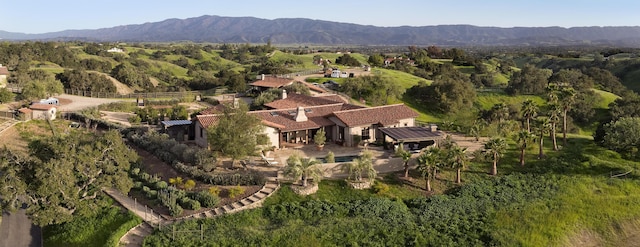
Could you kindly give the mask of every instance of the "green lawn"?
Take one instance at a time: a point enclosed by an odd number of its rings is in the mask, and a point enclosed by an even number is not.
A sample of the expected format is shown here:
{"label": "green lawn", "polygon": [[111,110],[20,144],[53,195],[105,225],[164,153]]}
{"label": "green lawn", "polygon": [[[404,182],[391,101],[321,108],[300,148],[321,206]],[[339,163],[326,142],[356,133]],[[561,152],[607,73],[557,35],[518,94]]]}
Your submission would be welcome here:
{"label": "green lawn", "polygon": [[616,99],[620,98],[619,96],[612,93],[597,89],[591,89],[595,92],[602,97],[602,100],[598,102],[597,103],[599,104],[595,107],[598,108],[605,109],[609,109],[609,104],[616,100]]}
{"label": "green lawn", "polygon": [[381,76],[391,78],[394,82],[398,84],[405,89],[411,88],[412,86],[417,85],[419,81],[424,81],[429,85],[433,81],[412,75],[408,73],[396,70],[387,69],[381,68],[372,68],[372,74],[381,75]]}
{"label": "green lawn", "polygon": [[49,247],[81,247],[90,246],[101,247],[99,246],[110,247],[117,246],[119,240],[128,230],[141,223],[141,219],[128,212],[124,212],[121,208],[114,206],[109,206],[100,209],[91,215],[75,217],[73,221],[59,225],[48,226],[43,229],[43,245]]}

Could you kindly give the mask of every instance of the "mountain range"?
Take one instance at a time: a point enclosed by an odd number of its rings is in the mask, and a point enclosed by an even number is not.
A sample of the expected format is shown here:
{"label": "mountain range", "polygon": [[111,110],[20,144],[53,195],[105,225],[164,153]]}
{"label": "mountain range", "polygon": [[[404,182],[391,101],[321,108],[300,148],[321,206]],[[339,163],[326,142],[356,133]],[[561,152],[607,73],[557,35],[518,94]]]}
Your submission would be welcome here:
{"label": "mountain range", "polygon": [[38,34],[29,34],[0,31],[0,39],[9,40],[76,40],[99,41],[144,42],[172,42],[183,41],[225,43],[265,43],[270,41],[274,44],[310,44],[333,45],[431,45],[474,46],[514,46],[577,45],[616,45],[640,47],[640,26],[604,27],[515,27],[511,28],[491,27],[483,27],[468,25],[455,25],[383,27],[298,18],[285,18],[270,20],[251,17],[207,16],[183,19],[169,19],[157,22],[88,30],[69,30]]}

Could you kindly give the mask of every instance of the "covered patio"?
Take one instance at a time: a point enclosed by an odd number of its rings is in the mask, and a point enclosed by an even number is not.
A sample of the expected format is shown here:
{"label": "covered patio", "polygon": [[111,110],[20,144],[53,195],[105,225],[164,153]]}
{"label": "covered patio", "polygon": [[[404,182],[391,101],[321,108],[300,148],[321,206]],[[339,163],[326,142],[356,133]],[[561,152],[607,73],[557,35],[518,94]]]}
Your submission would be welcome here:
{"label": "covered patio", "polygon": [[[405,150],[417,152],[426,147],[434,145],[438,145],[440,140],[444,138],[444,133],[436,130],[433,126],[429,127],[424,127],[413,126],[409,127],[397,127],[379,128],[379,130],[384,136],[384,141],[392,145],[385,145],[385,148],[389,149],[403,143]],[[392,140],[391,142],[387,142],[388,138]]]}

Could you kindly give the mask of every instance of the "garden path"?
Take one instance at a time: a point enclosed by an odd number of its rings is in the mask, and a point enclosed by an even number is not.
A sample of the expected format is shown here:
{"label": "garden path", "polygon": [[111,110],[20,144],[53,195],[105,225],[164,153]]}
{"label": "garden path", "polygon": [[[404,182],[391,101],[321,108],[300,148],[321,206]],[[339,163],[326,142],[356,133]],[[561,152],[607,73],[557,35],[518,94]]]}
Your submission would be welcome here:
{"label": "garden path", "polygon": [[200,218],[210,218],[219,216],[225,214],[235,213],[244,210],[260,207],[265,199],[270,196],[280,188],[279,182],[267,181],[263,187],[257,192],[239,201],[224,205],[205,211],[174,219],[168,219],[154,212],[146,205],[142,205],[133,199],[124,195],[119,191],[112,188],[106,188],[102,190],[109,195],[130,211],[142,218],[144,222],[129,230],[120,240],[120,246],[126,246],[130,247],[137,246],[141,246],[145,237],[153,232],[154,227],[161,227],[185,220]]}

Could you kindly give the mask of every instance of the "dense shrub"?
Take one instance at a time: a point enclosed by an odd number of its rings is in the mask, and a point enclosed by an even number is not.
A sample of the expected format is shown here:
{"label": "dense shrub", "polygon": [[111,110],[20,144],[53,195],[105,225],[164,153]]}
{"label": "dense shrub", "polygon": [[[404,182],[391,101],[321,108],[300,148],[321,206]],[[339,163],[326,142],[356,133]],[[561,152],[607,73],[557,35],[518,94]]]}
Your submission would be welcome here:
{"label": "dense shrub", "polygon": [[163,181],[160,181],[156,182],[154,187],[158,190],[166,189],[168,186],[167,182]]}
{"label": "dense shrub", "polygon": [[139,168],[135,167],[137,168],[132,168],[130,172],[130,174],[134,176],[138,176],[138,175],[140,172],[140,168]]}
{"label": "dense shrub", "polygon": [[372,187],[373,192],[380,195],[387,193],[389,190],[390,189],[388,185],[384,183],[379,182],[375,182],[375,183]]}
{"label": "dense shrub", "polygon": [[213,186],[209,188],[208,191],[209,193],[213,195],[218,196],[220,192],[220,188],[216,186]]}
{"label": "dense shrub", "polygon": [[201,205],[199,201],[191,199],[187,197],[182,197],[179,204],[182,208],[185,208],[189,210],[199,210],[201,207]]}
{"label": "dense shrub", "polygon": [[143,183],[139,181],[135,181],[137,182],[134,182],[133,188],[136,189],[142,189],[143,185]]}
{"label": "dense shrub", "polygon": [[146,191],[145,196],[149,199],[156,199],[158,194],[159,193],[155,190],[148,190],[150,191]]}
{"label": "dense shrub", "polygon": [[245,190],[243,187],[237,186],[235,186],[229,189],[229,198],[236,198],[236,197],[241,195],[244,194]]}
{"label": "dense shrub", "polygon": [[206,190],[204,190],[194,194],[194,199],[200,202],[200,203],[203,207],[210,208],[216,207],[220,201],[219,196],[218,198],[217,194],[213,194]]}
{"label": "dense shrub", "polygon": [[[169,164],[178,171],[186,174],[201,181],[214,185],[262,185],[265,181],[264,175],[256,172],[246,172],[231,174],[221,174],[205,171],[213,168],[206,166],[215,164],[216,158],[208,151],[193,147],[185,147],[174,140],[163,134],[151,133],[140,135],[130,130],[126,135],[128,139],[138,146],[153,154],[160,159]],[[192,161],[194,165],[189,165],[182,162],[187,160]],[[178,151],[182,151],[182,154],[173,154]],[[190,158],[187,154],[193,155]]]}

